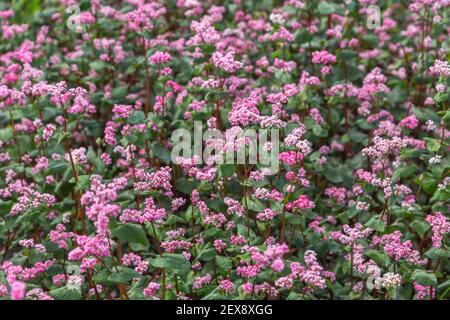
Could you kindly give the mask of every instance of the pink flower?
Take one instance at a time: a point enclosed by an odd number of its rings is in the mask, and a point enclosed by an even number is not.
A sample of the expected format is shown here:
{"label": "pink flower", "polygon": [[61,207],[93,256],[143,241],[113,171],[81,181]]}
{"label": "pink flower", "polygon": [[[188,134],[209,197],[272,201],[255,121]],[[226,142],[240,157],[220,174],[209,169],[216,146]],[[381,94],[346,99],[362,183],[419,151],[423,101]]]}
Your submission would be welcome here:
{"label": "pink flower", "polygon": [[312,62],[315,64],[332,64],[336,62],[336,56],[327,52],[328,51],[322,50],[324,51],[314,51],[312,54]]}
{"label": "pink flower", "polygon": [[160,284],[155,282],[151,282],[146,286],[148,287],[144,288],[143,293],[146,297],[150,297],[155,298],[158,290],[159,290],[160,286]]}
{"label": "pink flower", "polygon": [[26,286],[27,285],[23,282],[19,281],[14,281],[11,285],[11,289],[10,293],[12,301],[13,300],[23,300],[25,296]]}
{"label": "pink flower", "polygon": [[242,68],[243,64],[240,62],[235,60],[234,57],[234,52],[229,52],[225,54],[223,54],[217,51],[213,53],[212,57],[212,61],[216,67],[217,67],[229,73],[233,73],[237,71]]}
{"label": "pink flower", "polygon": [[232,281],[228,279],[226,279],[221,281],[219,286],[225,293],[229,294],[234,292],[235,290],[235,289],[234,285]]}
{"label": "pink flower", "polygon": [[402,127],[407,128],[411,130],[415,129],[418,126],[419,122],[415,115],[411,115],[401,120],[399,124]]}
{"label": "pink flower", "polygon": [[150,63],[151,63],[154,65],[159,65],[166,64],[172,60],[172,58],[170,54],[166,52],[156,51],[149,59]]}
{"label": "pink flower", "polygon": [[436,212],[436,213],[429,215],[426,217],[426,221],[431,225],[432,229],[432,238],[433,246],[439,249],[442,245],[442,241],[443,239],[446,234],[450,233],[450,224],[449,219],[440,212]]}

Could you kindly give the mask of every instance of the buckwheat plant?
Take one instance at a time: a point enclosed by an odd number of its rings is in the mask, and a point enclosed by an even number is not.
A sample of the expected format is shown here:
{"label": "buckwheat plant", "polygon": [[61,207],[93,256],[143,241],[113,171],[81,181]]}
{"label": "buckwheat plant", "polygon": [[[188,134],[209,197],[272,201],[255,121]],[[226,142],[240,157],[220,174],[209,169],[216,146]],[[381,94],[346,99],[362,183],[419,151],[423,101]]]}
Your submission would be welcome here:
{"label": "buckwheat plant", "polygon": [[123,0],[45,0],[37,1],[0,1],[0,300],[107,299],[181,300],[192,299],[450,299],[450,247],[449,64],[450,1],[444,0],[381,1],[367,0]]}

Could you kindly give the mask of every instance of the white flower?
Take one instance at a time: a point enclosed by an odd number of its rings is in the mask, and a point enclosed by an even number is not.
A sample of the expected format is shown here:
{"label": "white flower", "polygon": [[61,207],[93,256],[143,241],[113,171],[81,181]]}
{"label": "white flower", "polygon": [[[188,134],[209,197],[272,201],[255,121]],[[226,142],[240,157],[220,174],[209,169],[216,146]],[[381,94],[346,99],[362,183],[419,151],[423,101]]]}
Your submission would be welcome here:
{"label": "white flower", "polygon": [[382,277],[378,277],[375,281],[375,287],[378,289],[383,288],[381,287],[389,289],[390,288],[394,288],[400,286],[402,279],[401,275],[388,272],[389,273],[385,273]]}
{"label": "white flower", "polygon": [[285,20],[283,16],[283,15],[275,13],[271,13],[269,17],[270,20],[274,23],[280,24],[280,25],[284,24]]}
{"label": "white flower", "polygon": [[435,155],[435,156],[429,159],[429,163],[432,164],[439,164],[441,161],[442,157],[439,155]]}

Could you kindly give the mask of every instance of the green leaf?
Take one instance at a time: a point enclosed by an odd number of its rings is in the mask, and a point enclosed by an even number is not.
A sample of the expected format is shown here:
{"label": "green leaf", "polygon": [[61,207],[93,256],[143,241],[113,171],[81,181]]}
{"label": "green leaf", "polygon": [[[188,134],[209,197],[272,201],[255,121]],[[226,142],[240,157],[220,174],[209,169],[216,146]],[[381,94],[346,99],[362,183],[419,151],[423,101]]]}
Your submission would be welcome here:
{"label": "green leaf", "polygon": [[89,65],[90,69],[92,69],[96,71],[100,71],[105,68],[106,68],[107,64],[105,62],[101,61],[96,61],[89,63]]}
{"label": "green leaf", "polygon": [[166,253],[161,256],[156,258],[151,261],[151,265],[158,268],[164,268],[169,270],[178,274],[185,275],[189,272],[191,267],[190,264],[182,254],[170,254]]}
{"label": "green leaf", "polygon": [[183,177],[179,179],[178,179],[175,185],[177,190],[185,194],[191,194],[192,190],[196,188],[199,184],[199,182],[186,179],[187,178]]}
{"label": "green leaf", "polygon": [[230,270],[232,267],[232,261],[227,257],[217,255],[216,258],[216,262],[219,268],[220,268],[224,270]]}
{"label": "green leaf", "polygon": [[[90,183],[90,176],[88,175],[81,175],[79,176],[78,177],[78,182],[75,187],[75,190],[78,191],[85,190],[89,189]],[[72,177],[69,181],[69,183],[75,183],[75,177]]]}
{"label": "green leaf", "polygon": [[354,129],[350,129],[348,133],[349,139],[357,143],[359,143],[363,141],[363,140],[367,138],[367,135],[358,130]]}
{"label": "green leaf", "polygon": [[386,254],[382,253],[377,250],[373,249],[369,249],[365,251],[365,255],[371,259],[377,264],[381,266],[384,266],[387,259],[387,258]]}
{"label": "green leaf", "polygon": [[411,224],[412,229],[417,232],[420,236],[422,239],[426,233],[430,228],[429,224],[424,221],[418,220],[414,220]]}
{"label": "green leaf", "polygon": [[418,269],[413,272],[411,279],[422,285],[436,287],[438,284],[436,275],[434,273],[425,271],[426,270],[418,270]]}
{"label": "green leaf", "polygon": [[418,167],[415,165],[410,165],[408,166],[402,167],[396,170],[393,174],[391,178],[391,181],[395,181],[398,178],[406,178],[410,176],[417,171]]}
{"label": "green leaf", "polygon": [[165,147],[165,145],[159,142],[153,142],[152,145],[152,154],[154,155],[159,159],[165,164],[170,164],[171,160],[171,154],[169,150]]}
{"label": "green leaf", "polygon": [[337,53],[337,59],[342,60],[350,61],[351,60],[355,59],[357,56],[357,52],[352,50],[347,50],[343,49],[345,50],[339,50],[341,51]]}
{"label": "green leaf", "polygon": [[438,184],[436,180],[431,174],[427,173],[425,173],[422,179],[422,187],[425,192],[431,195],[433,195],[436,190]]}
{"label": "green leaf", "polygon": [[165,225],[169,225],[174,224],[179,222],[180,223],[186,223],[186,221],[181,217],[174,214],[172,214],[168,216],[168,217],[164,222]]}
{"label": "green leaf", "polygon": [[426,137],[426,138],[423,139],[426,141],[426,145],[427,149],[431,152],[436,152],[440,150],[441,145],[438,140],[431,138]]}
{"label": "green leaf", "polygon": [[124,86],[122,87],[118,87],[113,89],[111,93],[111,99],[115,101],[119,100],[123,100],[127,94],[128,92],[128,87]]}
{"label": "green leaf", "polygon": [[134,110],[136,111],[133,111],[127,121],[128,123],[133,124],[144,123],[145,121],[145,114],[143,111],[139,110]]}
{"label": "green leaf", "polygon": [[80,290],[75,288],[61,287],[63,288],[58,288],[50,291],[49,294],[54,298],[57,300],[79,300],[83,299],[83,297]]}
{"label": "green leaf", "polygon": [[[265,207],[263,203],[258,199],[254,199],[248,198],[247,200],[248,210],[251,210],[259,213],[260,212],[264,211]],[[246,204],[245,203],[245,199],[242,200],[242,205]]]}
{"label": "green leaf", "polygon": [[213,260],[217,253],[216,250],[209,245],[206,245],[199,254],[196,259],[204,261],[209,261]]}
{"label": "green leaf", "polygon": [[132,279],[141,277],[141,274],[140,274],[134,270],[129,268],[123,268],[123,270],[119,270],[119,272],[114,271],[111,275],[108,276],[107,280],[111,282],[118,283],[126,283],[132,280]]}
{"label": "green leaf", "polygon": [[236,166],[233,164],[223,164],[219,165],[219,171],[222,177],[226,178],[232,176],[234,173],[236,169]]}
{"label": "green leaf", "polygon": [[385,228],[385,224],[384,222],[380,220],[378,216],[374,216],[364,225],[380,232],[384,232]]}
{"label": "green leaf", "polygon": [[312,35],[308,30],[304,29],[300,31],[296,38],[296,42],[297,44],[301,44],[312,41],[313,40],[313,36]]}
{"label": "green leaf", "polygon": [[9,127],[7,128],[0,129],[0,141],[4,141],[5,142],[10,140],[14,137],[13,136],[12,128]]}
{"label": "green leaf", "polygon": [[318,6],[319,13],[323,15],[328,15],[335,12],[335,7],[330,3],[322,1]]}
{"label": "green leaf", "polygon": [[343,182],[343,179],[338,168],[330,166],[326,166],[324,171],[324,175],[326,179],[330,182],[335,183],[339,183]]}
{"label": "green leaf", "polygon": [[119,239],[122,240],[130,242],[142,244],[142,245],[146,246],[150,245],[147,239],[146,234],[141,226],[136,224],[118,224],[118,225],[114,230],[113,228],[112,234]]}
{"label": "green leaf", "polygon": [[314,134],[315,135],[319,137],[327,137],[328,133],[327,130],[323,129],[321,126],[316,124],[316,125],[313,126],[312,130]]}

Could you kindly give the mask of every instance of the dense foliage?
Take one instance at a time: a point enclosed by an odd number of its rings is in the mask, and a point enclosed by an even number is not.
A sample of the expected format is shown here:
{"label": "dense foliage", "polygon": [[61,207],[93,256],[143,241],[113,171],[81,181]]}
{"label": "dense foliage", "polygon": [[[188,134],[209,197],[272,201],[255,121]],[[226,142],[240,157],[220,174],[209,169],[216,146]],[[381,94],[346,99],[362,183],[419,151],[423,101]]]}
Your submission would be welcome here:
{"label": "dense foliage", "polygon": [[[0,299],[446,299],[450,297],[449,143],[449,0],[382,1],[370,0],[324,1],[302,0],[109,0],[26,0],[0,2]],[[245,129],[279,129],[279,167],[273,175],[264,163],[205,163],[196,156],[171,159],[176,128],[194,132],[194,121],[232,136],[230,141],[206,136],[202,147],[215,146],[218,156],[225,150],[250,152],[250,141],[237,133]],[[262,146],[267,152],[278,145],[268,141]]]}

